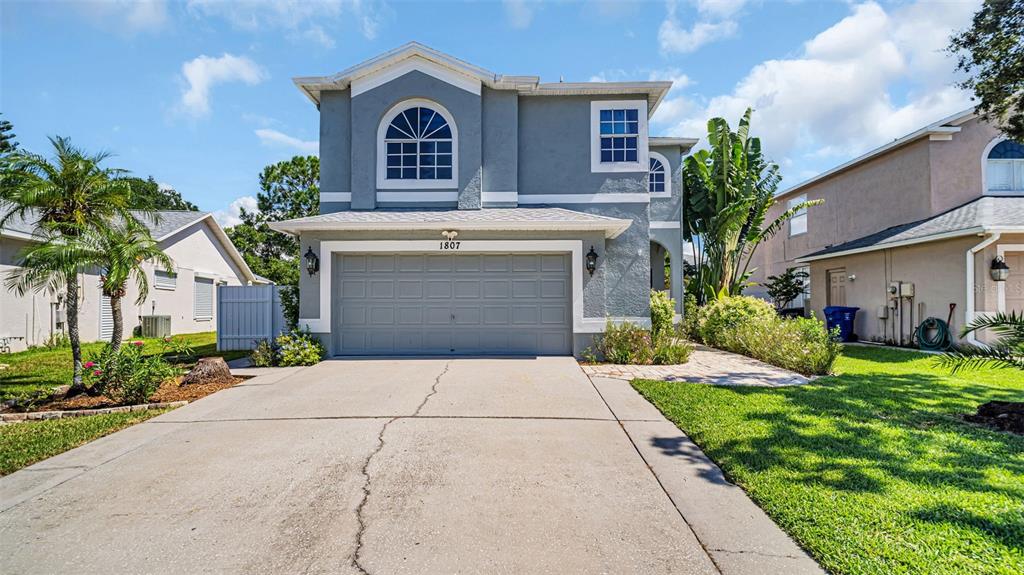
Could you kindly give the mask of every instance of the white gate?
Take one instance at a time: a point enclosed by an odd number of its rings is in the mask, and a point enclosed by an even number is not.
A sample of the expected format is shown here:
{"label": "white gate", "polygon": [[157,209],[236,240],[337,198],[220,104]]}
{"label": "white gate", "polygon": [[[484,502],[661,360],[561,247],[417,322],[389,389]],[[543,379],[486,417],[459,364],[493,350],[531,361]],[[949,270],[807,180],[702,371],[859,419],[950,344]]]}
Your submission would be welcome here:
{"label": "white gate", "polygon": [[259,340],[271,341],[286,329],[286,325],[280,295],[281,287],[274,285],[252,286],[229,286],[223,285],[217,287],[217,349],[221,351],[254,349]]}

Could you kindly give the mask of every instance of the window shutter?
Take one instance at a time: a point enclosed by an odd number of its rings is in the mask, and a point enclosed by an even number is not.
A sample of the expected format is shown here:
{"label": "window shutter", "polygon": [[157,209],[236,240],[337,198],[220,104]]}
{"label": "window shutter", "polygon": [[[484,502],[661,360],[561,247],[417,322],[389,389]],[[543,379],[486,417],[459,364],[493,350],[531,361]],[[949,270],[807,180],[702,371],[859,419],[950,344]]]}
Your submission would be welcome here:
{"label": "window shutter", "polygon": [[160,289],[174,290],[176,287],[177,274],[172,272],[167,272],[163,270],[154,270],[154,287]]}
{"label": "window shutter", "polygon": [[214,282],[212,279],[196,277],[194,284],[194,319],[211,319],[213,316],[213,290]]}
{"label": "window shutter", "polygon": [[100,327],[99,336],[101,340],[109,340],[113,333],[113,318],[112,309],[109,298],[102,295],[100,291]]}

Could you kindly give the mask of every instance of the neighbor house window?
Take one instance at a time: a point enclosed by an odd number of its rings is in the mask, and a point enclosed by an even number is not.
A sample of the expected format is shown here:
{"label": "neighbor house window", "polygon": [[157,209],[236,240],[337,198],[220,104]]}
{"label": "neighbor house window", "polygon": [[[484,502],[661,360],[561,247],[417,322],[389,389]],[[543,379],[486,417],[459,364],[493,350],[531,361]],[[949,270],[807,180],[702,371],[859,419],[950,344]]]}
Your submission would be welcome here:
{"label": "neighbor house window", "polygon": [[[789,220],[790,231],[788,235],[793,236],[806,233],[808,229],[808,217],[806,207]],[[788,202],[788,210],[808,200],[806,195],[802,195],[792,198]]]}
{"label": "neighbor house window", "polygon": [[169,272],[162,270],[154,270],[154,285],[155,289],[172,290],[176,289],[177,274],[173,272]]}
{"label": "neighbor house window", "polygon": [[667,159],[662,155],[655,152],[650,152],[648,182],[649,193],[653,196],[658,197],[671,197],[671,186],[670,165]]}
{"label": "neighbor house window", "polygon": [[810,279],[810,269],[808,265],[794,268],[796,272],[802,272],[807,275],[803,278],[804,292],[796,297],[788,306],[792,308],[803,308],[805,301],[809,301],[811,296],[810,295],[811,284]]}
{"label": "neighbor house window", "polygon": [[379,129],[378,188],[421,188],[456,187],[457,159],[457,138],[452,117],[438,104],[425,101],[414,101],[399,105],[386,115]]}
{"label": "neighbor house window", "polygon": [[194,319],[201,320],[208,320],[213,318],[214,279],[197,277],[194,280]]}
{"label": "neighbor house window", "polygon": [[1024,193],[1024,144],[1009,140],[1003,140],[992,148],[987,157],[986,176],[987,192],[995,194],[1002,193],[1019,194]]}
{"label": "neighbor house window", "polygon": [[592,171],[598,172],[625,171],[643,171],[648,168],[647,123],[647,101],[591,101]]}

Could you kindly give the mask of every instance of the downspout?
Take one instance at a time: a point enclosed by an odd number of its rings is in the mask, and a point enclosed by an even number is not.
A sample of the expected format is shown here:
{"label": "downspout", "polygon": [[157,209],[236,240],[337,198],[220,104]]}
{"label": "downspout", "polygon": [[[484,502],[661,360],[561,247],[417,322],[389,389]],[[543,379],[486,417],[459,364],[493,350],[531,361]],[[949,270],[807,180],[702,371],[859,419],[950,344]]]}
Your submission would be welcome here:
{"label": "downspout", "polygon": [[[967,250],[966,255],[966,286],[965,326],[974,320],[976,309],[975,278],[975,255],[979,252],[1000,239],[1002,233],[998,232],[994,232],[978,244]],[[976,338],[974,332],[970,332],[966,338],[967,342],[972,345],[983,345]]]}

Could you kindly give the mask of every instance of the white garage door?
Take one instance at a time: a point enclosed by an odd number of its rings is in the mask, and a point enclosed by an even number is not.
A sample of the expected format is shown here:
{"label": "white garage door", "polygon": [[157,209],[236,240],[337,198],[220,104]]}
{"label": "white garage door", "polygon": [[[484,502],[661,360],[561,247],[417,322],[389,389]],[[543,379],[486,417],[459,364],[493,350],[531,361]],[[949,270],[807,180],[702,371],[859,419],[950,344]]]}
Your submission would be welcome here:
{"label": "white garage door", "polygon": [[341,355],[440,354],[511,354],[564,355],[572,352],[571,280],[568,255],[552,254],[453,255],[417,254],[389,255],[340,255],[334,278],[335,331]]}

